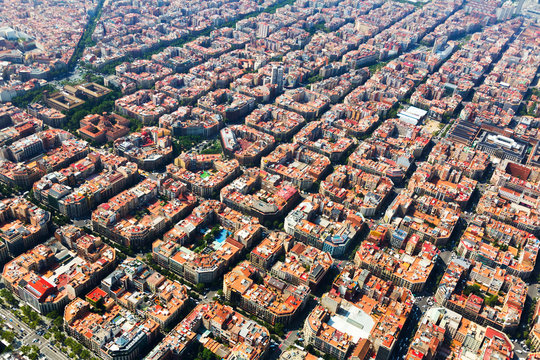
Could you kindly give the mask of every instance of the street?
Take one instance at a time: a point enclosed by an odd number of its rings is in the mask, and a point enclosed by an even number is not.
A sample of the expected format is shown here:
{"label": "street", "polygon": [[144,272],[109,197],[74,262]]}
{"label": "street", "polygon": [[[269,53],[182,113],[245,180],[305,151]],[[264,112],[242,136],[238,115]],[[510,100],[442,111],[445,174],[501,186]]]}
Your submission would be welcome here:
{"label": "street", "polygon": [[16,339],[21,342],[21,345],[26,345],[30,346],[35,345],[39,347],[40,351],[45,357],[46,359],[59,360],[69,360],[69,358],[63,354],[60,350],[56,348],[46,339],[35,332],[37,331],[30,328],[30,327],[21,321],[8,310],[2,307],[0,310],[0,315],[5,321],[13,326],[13,331],[16,335]]}
{"label": "street", "polygon": [[451,259],[455,258],[455,256],[452,251],[448,251],[442,251],[439,256],[446,266],[448,265]]}

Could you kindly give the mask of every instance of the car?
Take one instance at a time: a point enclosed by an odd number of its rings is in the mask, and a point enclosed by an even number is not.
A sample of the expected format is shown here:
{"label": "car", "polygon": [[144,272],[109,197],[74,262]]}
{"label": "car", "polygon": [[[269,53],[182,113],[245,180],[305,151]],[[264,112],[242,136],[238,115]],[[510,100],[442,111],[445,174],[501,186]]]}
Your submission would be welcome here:
{"label": "car", "polygon": [[519,354],[522,354],[523,352],[523,351],[519,349],[515,351]]}

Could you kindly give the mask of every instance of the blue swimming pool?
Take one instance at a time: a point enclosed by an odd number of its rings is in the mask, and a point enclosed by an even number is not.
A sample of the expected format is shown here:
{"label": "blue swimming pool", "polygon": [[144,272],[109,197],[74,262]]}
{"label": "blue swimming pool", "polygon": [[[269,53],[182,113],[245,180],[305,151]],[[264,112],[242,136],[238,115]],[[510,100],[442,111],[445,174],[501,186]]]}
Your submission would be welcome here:
{"label": "blue swimming pool", "polygon": [[216,235],[215,240],[217,243],[222,244],[229,235],[231,235],[231,232],[225,229],[223,229]]}

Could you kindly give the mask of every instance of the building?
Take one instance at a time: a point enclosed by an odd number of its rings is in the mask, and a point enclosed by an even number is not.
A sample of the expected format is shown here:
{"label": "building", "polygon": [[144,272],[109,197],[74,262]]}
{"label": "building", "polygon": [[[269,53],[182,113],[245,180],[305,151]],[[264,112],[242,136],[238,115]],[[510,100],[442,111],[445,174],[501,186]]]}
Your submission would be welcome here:
{"label": "building", "polygon": [[442,139],[434,145],[428,157],[427,163],[449,166],[454,170],[461,172],[463,175],[475,180],[479,180],[483,176],[491,161],[488,154],[460,143]]}
{"label": "building", "polygon": [[418,195],[428,195],[446,202],[453,202],[458,204],[463,209],[468,205],[472,195],[475,190],[477,185],[477,181],[464,176],[460,170],[454,169],[451,165],[441,164],[437,164],[433,165],[426,162],[418,165],[417,169],[411,178],[408,184],[408,189]]}
{"label": "building", "polygon": [[223,150],[226,155],[232,156],[239,161],[240,164],[247,166],[257,166],[260,162],[261,157],[266,155],[275,147],[275,140],[273,136],[263,132],[254,129],[245,125],[230,125],[220,131],[220,137]]}
{"label": "building", "polygon": [[356,266],[366,269],[375,275],[383,279],[391,281],[397,286],[405,287],[415,293],[421,292],[424,288],[430,277],[438,257],[439,250],[430,243],[424,243],[419,254],[415,255],[401,252],[390,249],[382,249],[377,246],[366,241],[364,241],[355,255],[354,261]]}
{"label": "building", "polygon": [[122,116],[113,113],[111,114],[104,113],[102,114],[89,114],[80,121],[80,127],[78,131],[82,138],[99,144],[102,143],[114,141],[119,138],[127,135],[129,132],[130,121]]}
{"label": "building", "polygon": [[18,187],[22,189],[27,189],[31,188],[33,183],[39,179],[43,174],[39,168],[35,167],[30,167],[24,164],[20,163],[16,163],[6,160],[0,160],[0,181],[4,184],[13,187]]}
{"label": "building", "polygon": [[271,84],[277,85],[277,90],[279,94],[282,91],[283,87],[283,81],[284,75],[283,68],[282,66],[274,65],[273,67],[272,65],[271,76]]}
{"label": "building", "polygon": [[320,358],[305,351],[297,349],[292,348],[285,351],[280,355],[279,359],[282,360],[316,360],[320,359]]}
{"label": "building", "polygon": [[[66,332],[102,359],[113,360],[131,360],[140,359],[158,336],[159,324],[149,318],[145,320],[134,313],[118,305],[102,290],[97,288],[86,296],[86,300],[77,297],[64,308],[64,328]],[[98,304],[103,311],[98,312],[94,310]]]}
{"label": "building", "polygon": [[45,107],[38,103],[34,103],[27,106],[28,113],[36,117],[41,120],[46,124],[53,127],[59,128],[63,127],[66,121],[66,115],[55,109]]}
{"label": "building", "polygon": [[[359,291],[351,301],[344,299],[334,289],[327,293],[321,298],[321,303],[315,307],[306,319],[303,329],[305,343],[326,354],[330,354],[341,360],[357,355],[362,359],[373,349],[372,356],[378,360],[384,360],[392,358],[402,328],[407,323],[412,310],[413,304],[412,296],[409,290],[394,286],[366,272],[362,278]],[[386,300],[381,300],[386,296]]]}
{"label": "building", "polygon": [[185,183],[190,191],[196,195],[203,197],[208,197],[217,196],[220,190],[224,186],[237,176],[240,171],[240,164],[236,159],[230,160],[223,159],[221,154],[215,155],[200,155],[184,153],[175,159],[175,164],[169,164],[167,167],[167,173],[174,179]]}
{"label": "building", "polygon": [[422,126],[415,126],[397,119],[388,119],[379,126],[374,132],[372,137],[360,143],[356,149],[350,156],[348,160],[349,165],[375,175],[384,176],[388,177],[396,184],[401,182],[409,171],[417,159],[420,158],[431,142],[432,135],[426,131]]}
{"label": "building", "polygon": [[540,243],[538,239],[533,235],[523,230],[520,230],[513,226],[490,218],[484,215],[474,217],[460,239],[456,252],[464,257],[484,264],[491,267],[499,267],[503,268],[511,275],[527,279],[532,273],[536,265],[538,250]]}
{"label": "building", "polygon": [[[245,317],[228,306],[222,305],[216,301],[211,303],[198,305],[146,356],[144,360],[163,360],[171,358],[181,358],[196,339],[208,349],[221,358],[256,360],[263,359],[267,353],[270,342],[270,333],[266,328]],[[203,336],[197,337],[197,333],[203,333]]]}
{"label": "building", "polygon": [[149,319],[159,324],[162,330],[170,328],[177,320],[188,301],[187,288],[176,281],[169,280],[159,273],[150,268],[140,260],[132,258],[127,258],[110,274],[101,281],[100,289],[106,292],[108,296],[123,307],[135,312],[139,312]]}
{"label": "building", "polygon": [[[188,194],[165,202],[158,199],[158,184],[152,180],[147,179],[115,196],[105,203],[100,204],[92,213],[92,224],[95,231],[126,247],[139,248],[149,245],[151,240],[163,234],[176,222],[188,213],[196,205],[196,199]],[[142,214],[132,214],[136,210],[144,209]]]}
{"label": "building", "polygon": [[[126,158],[102,152],[91,152],[87,157],[72,164],[68,167],[45,175],[33,185],[33,192],[34,198],[43,204],[55,209],[69,218],[81,218],[89,215],[96,206],[128,187],[138,178],[138,166],[134,163],[128,162]],[[99,172],[100,168],[104,170]]]}
{"label": "building", "polygon": [[443,201],[428,195],[416,196],[409,190],[400,193],[388,207],[385,213],[384,218],[386,222],[391,222],[399,229],[405,231],[408,235],[417,234],[419,241],[429,241],[438,246],[447,243],[455,229],[461,216],[461,211],[457,203]]}
{"label": "building", "polygon": [[[231,270],[229,273],[225,274],[223,282],[223,292],[226,299],[248,312],[258,317],[272,325],[279,323],[287,326],[291,321],[293,321],[304,308],[309,298],[310,292],[309,288],[304,285],[289,285],[271,276],[267,275],[265,271],[257,268],[248,262],[244,261]],[[257,282],[262,279],[262,284]]]}
{"label": "building", "polygon": [[202,96],[198,101],[198,106],[201,108],[215,113],[221,115],[226,123],[233,123],[241,120],[253,110],[255,106],[255,99],[249,96],[227,89],[219,89]]}
{"label": "building", "polygon": [[456,288],[446,302],[446,308],[456,312],[469,320],[484,326],[488,326],[501,331],[513,331],[519,325],[527,296],[528,287],[520,278],[507,274],[503,268],[492,268],[480,263],[476,263],[470,272],[464,288]]}
{"label": "building", "polygon": [[523,141],[514,139],[487,131],[483,131],[475,141],[477,143],[476,148],[481,151],[499,158],[503,160],[507,159],[518,163],[523,161],[527,155],[529,145]]}
{"label": "building", "polygon": [[294,137],[294,142],[300,144],[313,151],[321,154],[327,157],[333,162],[338,162],[353,148],[356,143],[352,138],[348,137],[346,131],[333,126],[333,125],[328,122],[318,121],[312,121],[299,131]]}
{"label": "building", "polygon": [[405,357],[406,360],[415,360],[419,359],[432,360],[436,356],[443,344],[445,335],[445,329],[434,324],[426,323],[422,323],[413,338],[412,343],[408,350],[407,354]]}
{"label": "building", "polygon": [[305,124],[305,119],[300,115],[294,112],[282,109],[273,105],[266,105],[257,108],[246,117],[245,124],[258,130],[269,134],[279,141],[290,140],[294,134]]}
{"label": "building", "polygon": [[339,165],[334,168],[334,172],[327,177],[320,185],[319,192],[333,201],[344,206],[350,210],[358,212],[364,216],[368,217],[375,216],[386,202],[394,186],[393,182],[388,177],[375,175],[347,165]]}
{"label": "building", "polygon": [[244,171],[244,175],[236,179],[228,185],[221,189],[220,194],[220,200],[228,206],[236,210],[251,216],[257,217],[262,222],[280,221],[296,203],[300,196],[298,190],[289,183],[281,180],[281,177],[256,168],[249,168]]}
{"label": "building", "polygon": [[5,265],[2,275],[2,279],[7,288],[40,314],[47,314],[53,311],[60,311],[72,300],[86,292],[98,283],[112,268],[116,261],[115,250],[94,236],[85,234],[76,239],[75,246],[70,249],[66,248],[56,239],[49,241],[44,245],[38,245],[30,251],[17,257]]}
{"label": "building", "polygon": [[140,121],[145,125],[151,125],[157,123],[160,116],[171,112],[178,108],[179,104],[179,101],[163,93],[152,90],[140,90],[132,94],[127,95],[115,101],[115,109],[122,115],[134,118]]}
{"label": "building", "polygon": [[249,259],[253,265],[262,270],[266,270],[270,268],[281,255],[285,253],[285,247],[292,241],[292,236],[282,232],[273,231],[266,237],[251,251]]}
{"label": "building", "polygon": [[461,258],[457,258],[452,260],[449,264],[440,282],[434,297],[436,303],[441,306],[445,306],[447,301],[454,292],[459,283],[466,280],[469,274],[469,271],[471,267],[471,263],[466,260]]}
{"label": "building", "polygon": [[302,243],[296,243],[286,255],[284,261],[277,261],[272,267],[270,272],[274,276],[295,285],[301,285],[315,288],[320,285],[333,264],[333,258],[327,253]]}
{"label": "building", "polygon": [[204,110],[198,107],[182,106],[175,111],[169,114],[165,114],[159,118],[159,127],[170,130],[172,136],[199,136],[205,138],[211,137],[217,134],[219,130],[223,125],[223,117],[218,114]]}
{"label": "building", "polygon": [[330,168],[330,160],[325,156],[296,143],[292,144],[285,143],[278,146],[267,156],[261,158],[261,170],[265,170],[269,173],[279,175],[285,180],[290,182],[300,190],[308,190],[312,188],[314,183],[322,178]]}
{"label": "building", "polygon": [[[202,283],[207,284],[214,282],[224,273],[226,269],[236,261],[246,248],[250,248],[254,242],[261,238],[261,227],[256,219],[242,214],[215,200],[210,200],[202,203],[194,209],[190,215],[180,222],[171,230],[164,235],[163,240],[157,240],[152,245],[152,255],[156,263],[178,274],[188,281],[194,284]],[[189,249],[183,245],[191,239],[211,231],[208,226],[218,223],[223,227],[211,243],[205,243],[200,247]]]}
{"label": "building", "polygon": [[326,96],[304,88],[299,88],[292,90],[288,90],[276,99],[276,105],[290,111],[296,112],[302,116],[307,120],[313,120],[321,115],[327,110],[331,100]]}
{"label": "building", "polygon": [[63,90],[50,95],[45,93],[45,101],[47,105],[59,111],[69,111],[85,103],[85,101],[77,97],[65,88]]}
{"label": "building", "polygon": [[10,256],[17,256],[24,251],[33,247],[39,241],[45,239],[49,232],[49,226],[51,219],[51,214],[31,203],[27,200],[22,198],[13,198],[0,201],[0,237],[6,246]]}
{"label": "building", "polygon": [[156,170],[164,167],[172,161],[173,157],[173,152],[172,139],[168,130],[155,127],[145,127],[139,132],[132,133],[124,137],[115,140],[114,145],[115,152],[120,156],[124,156],[138,165],[141,169],[149,171]]}
{"label": "building", "polygon": [[[333,256],[341,256],[345,254],[349,246],[358,236],[363,226],[364,221],[362,215],[346,208],[341,204],[336,203],[327,197],[320,194],[315,194],[308,197],[287,215],[284,222],[284,229],[287,234],[292,235],[295,239],[299,241],[328,253]],[[321,223],[327,225],[322,227]]]}
{"label": "building", "polygon": [[428,111],[414,107],[415,106],[411,106],[406,110],[402,111],[398,114],[398,118],[402,121],[416,126],[417,125],[423,121],[428,113]]}

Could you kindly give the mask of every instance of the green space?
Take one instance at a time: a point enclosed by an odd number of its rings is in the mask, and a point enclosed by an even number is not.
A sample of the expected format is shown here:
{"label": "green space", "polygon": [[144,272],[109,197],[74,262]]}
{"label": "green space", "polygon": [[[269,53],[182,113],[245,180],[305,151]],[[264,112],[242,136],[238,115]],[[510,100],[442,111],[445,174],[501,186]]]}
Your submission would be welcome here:
{"label": "green space", "polygon": [[212,144],[213,145],[211,145],[200,152],[202,154],[220,154],[222,153],[222,149],[221,142],[218,140],[214,140]]}

